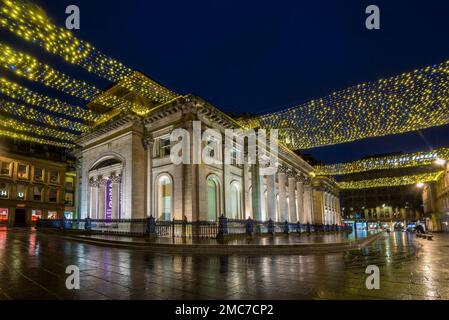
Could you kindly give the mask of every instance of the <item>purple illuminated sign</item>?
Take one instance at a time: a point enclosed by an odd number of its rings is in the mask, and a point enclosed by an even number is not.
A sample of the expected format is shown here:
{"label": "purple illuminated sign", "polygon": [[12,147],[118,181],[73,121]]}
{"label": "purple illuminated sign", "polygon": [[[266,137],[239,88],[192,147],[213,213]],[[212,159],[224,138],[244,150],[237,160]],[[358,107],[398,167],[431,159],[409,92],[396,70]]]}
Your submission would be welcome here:
{"label": "purple illuminated sign", "polygon": [[105,214],[106,220],[110,220],[112,216],[112,205],[113,201],[112,192],[112,183],[111,179],[108,179],[106,183],[106,189],[105,208]]}

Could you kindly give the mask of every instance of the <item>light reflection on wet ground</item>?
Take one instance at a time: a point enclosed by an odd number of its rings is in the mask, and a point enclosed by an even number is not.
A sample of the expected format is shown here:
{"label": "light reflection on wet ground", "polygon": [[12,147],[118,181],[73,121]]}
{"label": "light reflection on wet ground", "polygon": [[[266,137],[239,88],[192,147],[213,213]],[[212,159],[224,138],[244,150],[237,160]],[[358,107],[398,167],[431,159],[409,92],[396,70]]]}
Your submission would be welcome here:
{"label": "light reflection on wet ground", "polygon": [[[222,256],[168,255],[103,247],[68,241],[56,236],[40,234],[23,229],[0,230],[0,299],[222,299],[422,299],[449,298],[449,262],[447,258],[449,251],[449,235],[437,235],[434,241],[427,241],[406,233],[384,234],[369,248],[342,253],[319,255],[291,256]],[[71,292],[65,288],[65,267],[73,264],[79,266],[81,273],[81,290]],[[381,290],[366,290],[365,285],[365,267],[371,264],[379,265],[381,273]]]}

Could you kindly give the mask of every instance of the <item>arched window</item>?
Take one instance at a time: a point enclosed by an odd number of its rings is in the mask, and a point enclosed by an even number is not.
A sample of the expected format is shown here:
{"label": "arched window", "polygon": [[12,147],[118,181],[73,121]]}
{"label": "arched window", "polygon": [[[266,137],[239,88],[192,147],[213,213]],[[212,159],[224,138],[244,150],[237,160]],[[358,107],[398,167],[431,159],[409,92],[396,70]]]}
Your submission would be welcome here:
{"label": "arched window", "polygon": [[207,179],[207,220],[210,221],[216,221],[219,215],[220,205],[220,200],[219,183],[217,178],[213,176],[209,176]]}
{"label": "arched window", "polygon": [[172,212],[173,194],[172,196],[173,190],[173,186],[171,178],[167,175],[161,175],[157,180],[156,191],[157,189],[157,215],[159,220],[165,220],[167,221],[172,219]]}
{"label": "arched window", "polygon": [[231,183],[231,191],[230,189],[231,197],[231,217],[234,219],[243,219],[242,212],[242,197],[240,185],[236,182],[232,182],[234,183]]}

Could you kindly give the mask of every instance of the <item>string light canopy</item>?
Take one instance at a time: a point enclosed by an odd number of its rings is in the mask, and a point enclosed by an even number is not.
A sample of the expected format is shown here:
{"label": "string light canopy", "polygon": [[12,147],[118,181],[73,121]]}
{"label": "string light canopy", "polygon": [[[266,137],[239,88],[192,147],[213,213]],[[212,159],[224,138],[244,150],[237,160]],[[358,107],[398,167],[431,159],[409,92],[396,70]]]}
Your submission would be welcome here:
{"label": "string light canopy", "polygon": [[118,61],[108,57],[88,43],[78,39],[69,31],[53,24],[42,9],[26,1],[20,0],[0,0],[3,4],[0,13],[0,26],[7,29],[23,39],[36,44],[48,52],[60,56],[70,63],[80,66],[88,71],[108,80],[114,82],[120,81],[121,86],[138,93],[153,101],[164,103],[172,100],[178,97],[178,95],[145,76],[138,74]]}
{"label": "string light canopy", "polygon": [[128,111],[129,110],[142,115],[149,111],[143,106],[126,100],[113,95],[106,95],[94,86],[75,79],[63,73],[56,70],[45,64],[40,62],[35,58],[22,52],[15,50],[6,44],[0,43],[0,66],[13,72],[17,75],[32,81],[38,82],[44,85],[58,90],[72,96],[80,98],[89,102],[95,100],[95,103],[106,107]]}
{"label": "string light canopy", "polygon": [[443,147],[430,151],[424,151],[400,155],[394,155],[382,157],[376,157],[363,159],[351,162],[328,165],[321,165],[315,166],[315,172],[319,175],[343,175],[375,170],[395,169],[409,167],[423,166],[435,164],[438,165],[443,165],[445,160],[449,160],[449,147]]}
{"label": "string light canopy", "polygon": [[386,187],[393,187],[409,185],[416,185],[420,183],[433,182],[438,180],[438,178],[445,172],[440,170],[440,171],[429,173],[425,173],[405,176],[393,177],[385,177],[373,179],[366,180],[352,181],[344,181],[338,182],[338,186],[343,190],[360,189],[375,188]]}
{"label": "string light canopy", "polygon": [[63,117],[47,113],[40,109],[29,106],[12,101],[8,101],[0,98],[0,112],[11,117],[15,117],[23,119],[27,122],[33,121],[61,129],[79,133],[88,131],[88,127],[84,124],[80,122],[67,119]]}
{"label": "string light canopy", "polygon": [[442,63],[374,82],[360,84],[332,94],[323,98],[314,100],[285,110],[252,118],[239,120],[242,125],[251,128],[280,129],[279,136],[291,149],[304,149],[349,142],[370,137],[376,137],[407,132],[437,126],[449,124],[449,61]]}
{"label": "string light canopy", "polygon": [[36,135],[30,135],[30,134],[15,130],[12,130],[3,126],[0,123],[0,135],[9,137],[15,139],[42,144],[51,145],[64,148],[68,148],[73,147],[74,144],[69,141],[59,141],[53,140],[47,137],[40,137]]}

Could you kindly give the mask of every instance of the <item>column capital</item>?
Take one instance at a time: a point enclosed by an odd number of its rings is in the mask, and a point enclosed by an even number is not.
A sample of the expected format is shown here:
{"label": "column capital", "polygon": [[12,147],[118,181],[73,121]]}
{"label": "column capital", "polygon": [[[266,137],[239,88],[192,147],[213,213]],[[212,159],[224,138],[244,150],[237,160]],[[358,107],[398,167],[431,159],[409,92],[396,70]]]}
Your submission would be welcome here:
{"label": "column capital", "polygon": [[89,186],[92,187],[98,187],[99,185],[99,180],[97,178],[93,178],[93,177],[89,179]]}
{"label": "column capital", "polygon": [[152,148],[154,143],[154,139],[152,137],[148,136],[146,138],[145,136],[142,140],[143,145],[145,149],[150,149]]}
{"label": "column capital", "polygon": [[278,168],[279,175],[280,174],[288,174],[290,170],[287,166],[283,165],[279,165]]}

